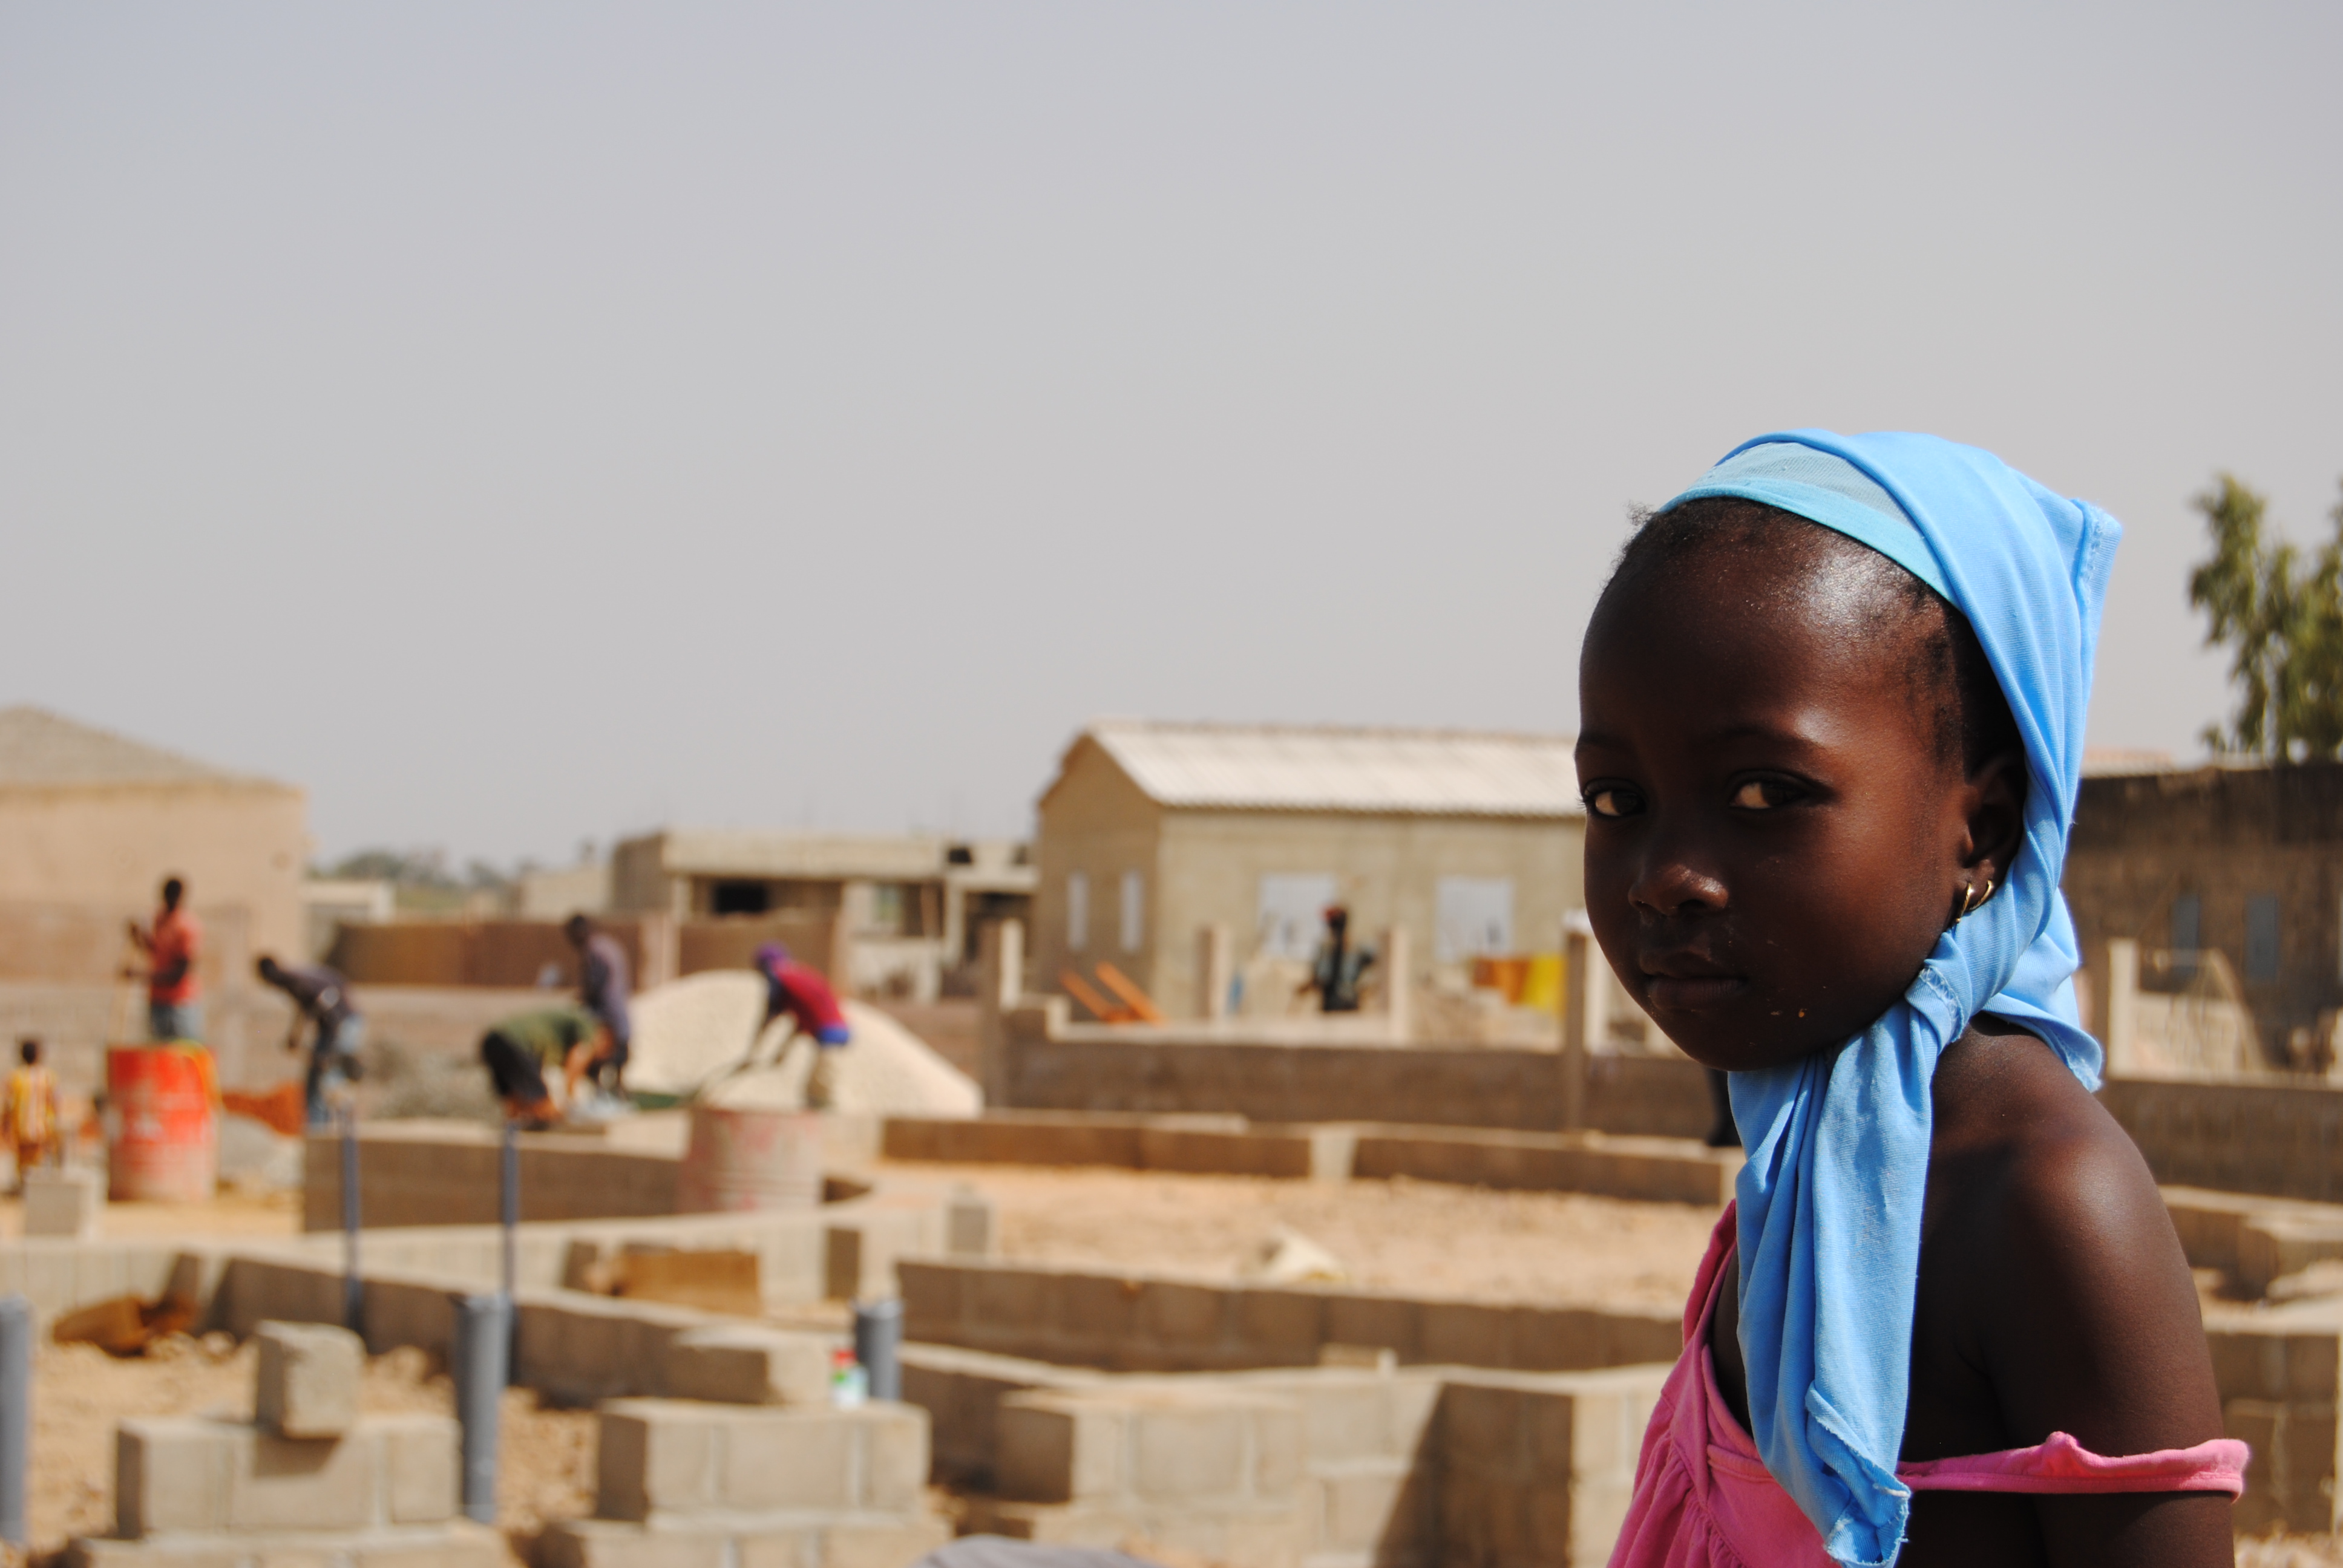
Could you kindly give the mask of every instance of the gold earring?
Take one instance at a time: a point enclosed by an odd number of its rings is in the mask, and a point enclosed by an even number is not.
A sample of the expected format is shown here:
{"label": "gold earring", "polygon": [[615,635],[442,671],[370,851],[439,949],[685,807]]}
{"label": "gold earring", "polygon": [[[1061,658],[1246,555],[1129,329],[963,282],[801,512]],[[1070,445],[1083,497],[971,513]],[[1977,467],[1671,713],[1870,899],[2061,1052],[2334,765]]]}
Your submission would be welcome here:
{"label": "gold earring", "polygon": [[1973,880],[1967,885],[1966,897],[1958,918],[1964,918],[1990,900],[1995,887],[1994,879],[1988,877],[1985,879],[1983,894],[1978,893],[1976,883]]}

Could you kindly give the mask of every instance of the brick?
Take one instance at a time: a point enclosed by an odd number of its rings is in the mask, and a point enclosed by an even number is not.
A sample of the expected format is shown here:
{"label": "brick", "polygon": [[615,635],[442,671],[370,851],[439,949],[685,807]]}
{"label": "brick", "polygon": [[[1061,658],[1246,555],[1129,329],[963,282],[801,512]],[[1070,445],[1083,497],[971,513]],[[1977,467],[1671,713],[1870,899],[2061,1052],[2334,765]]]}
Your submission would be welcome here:
{"label": "brick", "polygon": [[946,1253],[955,1257],[983,1259],[992,1255],[996,1229],[995,1209],[990,1200],[976,1190],[963,1186],[955,1188],[947,1202],[944,1219]]}
{"label": "brick", "polygon": [[1141,1331],[1161,1343],[1199,1348],[1218,1343],[1222,1337],[1223,1317],[1232,1292],[1213,1286],[1151,1280],[1143,1286],[1140,1307]]}
{"label": "brick", "polygon": [[983,1332],[1011,1330],[1029,1334],[1054,1321],[1051,1298],[1056,1282],[1051,1271],[994,1266],[967,1272],[963,1311],[966,1326]]}
{"label": "brick", "polygon": [[1325,1297],[1326,1342],[1348,1345],[1390,1348],[1403,1362],[1421,1361],[1417,1302],[1403,1298],[1379,1295],[1342,1293]]}
{"label": "brick", "polygon": [[733,1414],[720,1423],[714,1500],[719,1506],[745,1510],[802,1509],[847,1510],[856,1506],[857,1452],[862,1422],[849,1412],[781,1410]]}
{"label": "brick", "polygon": [[504,1568],[508,1561],[503,1538],[498,1532],[460,1520],[449,1523],[446,1539],[424,1543],[357,1547],[352,1554],[353,1568]]}
{"label": "brick", "polygon": [[1523,1476],[1529,1468],[1523,1431],[1523,1399],[1520,1390],[1509,1387],[1452,1382],[1444,1388],[1441,1403],[1442,1436],[1450,1468],[1462,1473],[1507,1479]]}
{"label": "brick", "polygon": [[1144,1287],[1143,1282],[1113,1276],[1069,1274],[1061,1280],[1058,1295],[1060,1326],[1063,1332],[1078,1342],[1117,1344],[1131,1338],[1137,1332],[1139,1304]]}
{"label": "brick", "polygon": [[460,1471],[458,1427],[453,1420],[435,1415],[420,1414],[368,1418],[366,1430],[382,1444],[386,1506],[390,1523],[404,1525],[435,1523],[452,1520],[458,1512]]}
{"label": "brick", "polygon": [[1513,1367],[1513,1322],[1522,1312],[1514,1308],[1461,1302],[1424,1302],[1421,1308],[1421,1349],[1423,1359],[1433,1363],[1490,1368]]}
{"label": "brick", "polygon": [[1413,1480],[1408,1468],[1393,1463],[1374,1468],[1345,1467],[1323,1477],[1325,1548],[1353,1551],[1428,1544],[1430,1533],[1425,1488]]}
{"label": "brick", "polygon": [[262,1322],[256,1335],[258,1348],[255,1420],[265,1429],[280,1437],[296,1440],[337,1438],[350,1431],[357,1422],[359,1393],[365,1360],[364,1343],[350,1331],[327,1324],[272,1322]]}
{"label": "brick", "polygon": [[1257,1496],[1272,1498],[1292,1495],[1301,1484],[1310,1455],[1302,1416],[1299,1405],[1281,1400],[1262,1402],[1255,1408],[1252,1420],[1253,1457],[1252,1488]]}
{"label": "brick", "polygon": [[640,1521],[654,1510],[695,1508],[710,1502],[713,1452],[712,1422],[707,1416],[681,1411],[657,1400],[612,1401],[603,1407],[598,1423],[598,1514],[607,1520]]}
{"label": "brick", "polygon": [[925,1412],[905,1404],[878,1402],[864,1408],[865,1443],[860,1506],[879,1511],[906,1513],[918,1509],[930,1472],[930,1422]]}
{"label": "brick", "polygon": [[1308,1364],[1315,1360],[1323,1340],[1324,1299],[1320,1292],[1254,1289],[1239,1292],[1236,1302],[1236,1331],[1249,1360],[1260,1362],[1290,1361],[1295,1364]]}
{"label": "brick", "polygon": [[308,1531],[357,1530],[377,1522],[378,1448],[362,1433],[340,1440],[295,1440],[248,1428],[238,1431],[242,1440],[233,1445],[226,1524],[233,1531],[298,1530]]}
{"label": "brick", "polygon": [[[104,1176],[95,1170],[39,1168],[23,1174],[23,1234],[27,1237],[60,1237],[89,1241],[96,1237],[105,1200]],[[119,1288],[106,1294],[123,1293]]]}
{"label": "brick", "polygon": [[[952,1539],[951,1526],[940,1517],[927,1515],[904,1523],[838,1525],[822,1532],[820,1568],[907,1568]],[[741,1559],[742,1568],[759,1568],[744,1547]],[[799,1564],[775,1563],[772,1568],[799,1568]]]}
{"label": "brick", "polygon": [[1132,1490],[1149,1499],[1182,1502],[1232,1495],[1245,1490],[1246,1431],[1252,1412],[1242,1405],[1141,1405],[1133,1413]]}
{"label": "brick", "polygon": [[235,1436],[234,1428],[198,1418],[125,1418],[116,1427],[116,1533],[134,1540],[156,1532],[213,1532],[225,1527]]}
{"label": "brick", "polygon": [[824,1335],[729,1325],[687,1331],[669,1341],[664,1361],[662,1385],[666,1397],[744,1404],[827,1404],[834,1339]]}
{"label": "brick", "polygon": [[1014,1501],[1056,1503],[1121,1493],[1128,1488],[1123,1463],[1125,1411],[1062,1395],[1014,1393],[1001,1400],[997,1413],[998,1455],[996,1465],[1001,1494]]}

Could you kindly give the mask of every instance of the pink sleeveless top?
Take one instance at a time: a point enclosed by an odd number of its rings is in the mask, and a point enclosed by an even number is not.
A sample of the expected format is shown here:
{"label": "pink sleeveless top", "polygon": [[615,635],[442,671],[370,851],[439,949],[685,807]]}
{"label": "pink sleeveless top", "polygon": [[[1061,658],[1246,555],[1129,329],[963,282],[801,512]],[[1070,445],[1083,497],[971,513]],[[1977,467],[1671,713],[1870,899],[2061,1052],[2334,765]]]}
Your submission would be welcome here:
{"label": "pink sleeveless top", "polygon": [[[1684,1350],[1668,1379],[1644,1436],[1627,1516],[1610,1568],[1833,1568],[1815,1529],[1765,1467],[1753,1440],[1731,1412],[1716,1385],[1707,1342],[1719,1292],[1735,1274],[1735,1208],[1728,1205],[1713,1235],[1684,1312]],[[2034,1447],[1898,1466],[1898,1476],[1913,1490],[2016,1493],[2219,1492],[2239,1496],[2249,1452],[2245,1442],[2221,1438],[2187,1449],[2116,1458],[2095,1455],[2061,1432]]]}

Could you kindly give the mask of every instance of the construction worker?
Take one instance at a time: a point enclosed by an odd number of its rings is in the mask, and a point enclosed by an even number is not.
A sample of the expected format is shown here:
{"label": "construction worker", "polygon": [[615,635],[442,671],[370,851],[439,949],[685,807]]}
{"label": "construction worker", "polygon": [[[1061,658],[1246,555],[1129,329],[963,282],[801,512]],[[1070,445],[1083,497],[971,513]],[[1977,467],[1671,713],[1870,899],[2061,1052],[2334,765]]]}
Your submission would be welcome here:
{"label": "construction worker", "polygon": [[203,1033],[200,988],[196,970],[201,942],[200,924],[181,908],[186,887],[180,878],[173,875],[161,885],[161,905],[150,928],[130,922],[129,937],[148,960],[149,1031],[153,1040],[201,1042]]}
{"label": "construction worker", "polygon": [[1349,911],[1338,904],[1323,910],[1326,933],[1315,954],[1310,977],[1297,988],[1296,996],[1317,991],[1322,1013],[1354,1012],[1359,1011],[1361,984],[1365,970],[1375,962],[1375,953],[1350,947],[1347,933]]}
{"label": "construction worker", "polygon": [[346,1086],[360,1075],[358,1057],[364,1040],[364,1020],[349,994],[347,982],[338,971],[322,964],[282,966],[269,954],[258,958],[256,970],[264,982],[285,992],[296,1004],[292,1022],[285,1043],[287,1051],[298,1051],[305,1023],[313,1027],[310,1059],[305,1080],[305,1116],[307,1127],[317,1129],[332,1125],[334,1102]]}
{"label": "construction worker", "polygon": [[773,942],[758,948],[754,965],[767,983],[766,1025],[787,1013],[797,1030],[811,1036],[815,1043],[815,1060],[806,1085],[804,1101],[807,1110],[827,1110],[835,1106],[839,1080],[839,1053],[851,1042],[851,1031],[833,990],[820,971],[794,959],[784,945]]}
{"label": "construction worker", "polygon": [[530,1131],[540,1131],[556,1123],[562,1114],[551,1100],[546,1073],[557,1068],[563,1076],[565,1106],[577,1103],[579,1082],[608,1056],[612,1046],[607,1027],[580,1007],[562,1005],[511,1016],[498,1022],[482,1037],[478,1052],[508,1118]]}
{"label": "construction worker", "polygon": [[596,1072],[598,1081],[613,1095],[621,1092],[624,1068],[630,1053],[631,1028],[628,1004],[631,988],[630,964],[624,947],[609,933],[597,930],[587,914],[574,913],[566,923],[563,930],[579,957],[578,1003],[602,1023],[610,1035],[611,1050]]}
{"label": "construction worker", "polygon": [[36,1038],[20,1041],[21,1065],[7,1075],[4,1101],[0,1101],[0,1136],[5,1136],[15,1155],[19,1191],[27,1171],[54,1160],[63,1149],[56,1083],[53,1073],[40,1063],[44,1049]]}

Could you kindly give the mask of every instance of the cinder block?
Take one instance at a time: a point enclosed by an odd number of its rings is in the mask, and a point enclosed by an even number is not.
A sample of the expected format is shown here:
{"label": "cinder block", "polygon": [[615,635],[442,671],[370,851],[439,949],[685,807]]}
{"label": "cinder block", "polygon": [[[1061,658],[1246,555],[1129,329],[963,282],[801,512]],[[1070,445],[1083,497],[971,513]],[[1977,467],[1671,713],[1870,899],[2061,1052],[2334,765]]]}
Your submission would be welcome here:
{"label": "cinder block", "polygon": [[202,1532],[224,1529],[237,1428],[199,1418],[133,1418],[118,1422],[116,1440],[116,1534],[133,1540],[160,1532]]}
{"label": "cinder block", "polygon": [[352,1531],[374,1523],[378,1516],[377,1488],[378,1455],[376,1444],[363,1432],[340,1440],[293,1440],[252,1428],[238,1428],[228,1495],[227,1527],[235,1531]]}
{"label": "cinder block", "polygon": [[427,1413],[367,1418],[363,1432],[382,1443],[386,1503],[389,1523],[401,1525],[435,1523],[455,1519],[459,1504],[459,1432],[456,1421]]}
{"label": "cinder block", "polygon": [[1060,1328],[1070,1339],[1083,1344],[1101,1343],[1111,1348],[1130,1339],[1137,1331],[1139,1303],[1145,1285],[1142,1281],[1105,1275],[1069,1274],[1061,1280],[1058,1294]]}
{"label": "cinder block", "polygon": [[1490,1368],[1509,1368],[1516,1364],[1513,1358],[1513,1324],[1522,1309],[1463,1302],[1426,1302],[1421,1304],[1421,1350],[1423,1360],[1433,1363]]}
{"label": "cinder block", "polygon": [[945,1211],[945,1251],[950,1256],[980,1260],[992,1256],[996,1226],[995,1207],[990,1199],[972,1188],[959,1186],[950,1194]]}
{"label": "cinder block", "polygon": [[862,1422],[850,1412],[779,1410],[731,1415],[719,1423],[715,1502],[720,1506],[749,1511],[782,1509],[845,1510],[855,1507]]}
{"label": "cinder block", "polygon": [[1256,1289],[1240,1292],[1236,1304],[1237,1332],[1248,1359],[1258,1364],[1285,1362],[1304,1365],[1314,1362],[1323,1338],[1324,1298],[1322,1293],[1306,1291]]}
{"label": "cinder block", "polygon": [[1160,1342],[1192,1349],[1217,1344],[1222,1337],[1223,1316],[1232,1292],[1219,1287],[1157,1280],[1145,1282],[1140,1304],[1140,1321],[1143,1332]]}
{"label": "cinder block", "polygon": [[1347,1345],[1391,1348],[1403,1362],[1421,1362],[1417,1301],[1385,1295],[1336,1293],[1325,1298],[1326,1341]]}
{"label": "cinder block", "polygon": [[725,1326],[690,1330],[676,1336],[667,1347],[662,1386],[667,1397],[744,1404],[827,1404],[833,1342],[829,1336],[751,1327]]}
{"label": "cinder block", "polygon": [[860,1506],[880,1511],[907,1513],[919,1509],[930,1469],[930,1423],[926,1412],[907,1404],[874,1402],[861,1410],[864,1447]]}
{"label": "cinder block", "polygon": [[280,1437],[303,1440],[337,1438],[347,1432],[357,1423],[365,1356],[364,1343],[350,1331],[323,1323],[261,1322],[256,1335],[258,1346],[256,1420],[264,1429]]}
{"label": "cinder block", "polygon": [[1289,1400],[1263,1401],[1255,1406],[1252,1416],[1252,1471],[1250,1485],[1254,1495],[1269,1499],[1295,1496],[1302,1483],[1308,1461],[1307,1439],[1300,1408]]}
{"label": "cinder block", "polygon": [[97,1236],[105,1199],[105,1178],[101,1171],[78,1168],[36,1168],[23,1175],[23,1234],[27,1237],[58,1237],[91,1241]]}
{"label": "cinder block", "polygon": [[[353,1568],[502,1568],[509,1562],[502,1536],[493,1530],[459,1520],[449,1523],[443,1538],[424,1543],[357,1546],[352,1553]],[[264,1559],[264,1568],[273,1568],[274,1558]]]}
{"label": "cinder block", "polygon": [[1182,1402],[1141,1405],[1133,1412],[1132,1490],[1148,1499],[1170,1503],[1228,1497],[1246,1490],[1246,1438],[1252,1411],[1242,1403]]}
{"label": "cinder block", "polygon": [[1457,1473],[1513,1481],[1528,1478],[1529,1462],[1523,1438],[1523,1394],[1516,1388],[1452,1382],[1443,1388],[1441,1402],[1442,1439],[1449,1468]]}
{"label": "cinder block", "polygon": [[[951,1539],[951,1526],[939,1516],[923,1515],[903,1523],[839,1525],[823,1532],[820,1546],[820,1568],[908,1568]],[[741,1554],[741,1568],[759,1568],[759,1560],[752,1558],[744,1541]],[[803,1568],[802,1560],[774,1559],[770,1568]]]}
{"label": "cinder block", "polygon": [[1061,1394],[1012,1394],[1001,1400],[996,1419],[999,1446],[996,1468],[1001,1493],[1007,1498],[1039,1503],[1061,1503],[1117,1495],[1127,1489],[1123,1460],[1127,1412],[1118,1406]]}
{"label": "cinder block", "polygon": [[1429,1543],[1428,1489],[1413,1481],[1404,1462],[1387,1461],[1338,1467],[1322,1478],[1324,1548],[1343,1551],[1403,1548]]}
{"label": "cinder block", "polygon": [[712,1503],[713,1424],[702,1407],[678,1406],[664,1401],[628,1399],[606,1402],[598,1420],[597,1514],[606,1520],[641,1521],[654,1510],[690,1510]]}
{"label": "cinder block", "polygon": [[1057,1280],[1053,1270],[1009,1266],[995,1266],[967,1271],[964,1310],[969,1327],[991,1335],[1008,1330],[1026,1336],[1055,1321],[1052,1299]]}
{"label": "cinder block", "polygon": [[725,1532],[648,1531],[636,1525],[596,1520],[569,1520],[554,1523],[540,1538],[538,1555],[541,1568],[730,1568],[730,1542]]}

